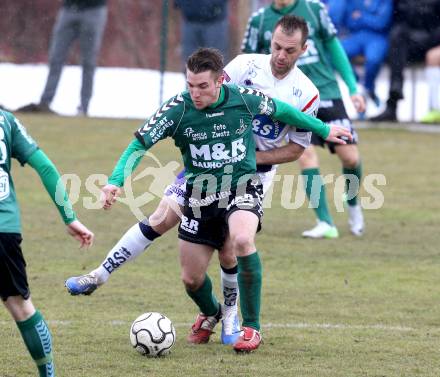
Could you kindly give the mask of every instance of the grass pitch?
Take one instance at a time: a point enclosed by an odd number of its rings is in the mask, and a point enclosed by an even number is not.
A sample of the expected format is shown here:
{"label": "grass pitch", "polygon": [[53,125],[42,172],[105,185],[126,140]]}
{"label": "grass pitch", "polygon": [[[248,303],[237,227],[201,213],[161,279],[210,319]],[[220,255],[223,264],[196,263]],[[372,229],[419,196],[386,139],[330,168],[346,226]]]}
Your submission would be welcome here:
{"label": "grass pitch", "polygon": [[[264,343],[258,351],[249,355],[235,355],[231,349],[220,344],[218,333],[207,346],[188,346],[184,340],[197,311],[185,293],[179,277],[175,230],[159,239],[146,253],[114,274],[106,285],[89,297],[70,297],[62,285],[67,277],[84,273],[98,265],[118,238],[137,220],[126,205],[119,203],[110,212],[83,208],[84,197],[95,203],[97,198],[86,190],[85,183],[89,174],[108,174],[138,125],[138,121],[69,118],[19,115],[19,117],[62,173],[78,174],[81,189],[75,208],[81,220],[96,233],[96,244],[88,251],[78,251],[75,242],[66,236],[61,220],[33,169],[14,166],[13,174],[22,209],[24,241],[23,245],[34,304],[44,313],[52,332],[57,375],[73,377],[86,376],[104,377],[129,376],[313,376],[352,377],[369,376],[440,376],[439,224],[440,220],[438,157],[440,134],[411,133],[403,130],[360,130],[361,149],[365,174],[377,173],[385,175],[387,184],[381,187],[385,200],[382,209],[365,211],[367,233],[359,239],[349,235],[346,213],[336,213],[334,203],[330,203],[341,237],[337,240],[314,241],[301,239],[300,233],[314,224],[313,211],[303,206],[296,210],[287,210],[280,205],[281,186],[275,186],[272,208],[266,210],[263,231],[256,237],[264,268],[262,319]],[[128,332],[132,321],[145,311],[159,311],[170,317],[176,326],[177,342],[170,356],[158,360],[142,357],[130,347]],[[36,370],[13,323],[3,309],[0,314],[0,377],[24,377],[36,375]],[[152,151],[163,165],[180,157],[171,140],[155,145]],[[320,151],[323,174],[340,174],[340,163],[324,151]],[[214,259],[209,271],[219,293],[218,262]],[[298,174],[297,164],[287,164],[280,169],[281,174]],[[141,180],[135,186],[135,196],[141,195],[150,182]],[[146,214],[159,202],[157,197],[141,210]],[[331,184],[328,188],[328,198],[334,197]],[[148,166],[145,162],[138,170]]]}

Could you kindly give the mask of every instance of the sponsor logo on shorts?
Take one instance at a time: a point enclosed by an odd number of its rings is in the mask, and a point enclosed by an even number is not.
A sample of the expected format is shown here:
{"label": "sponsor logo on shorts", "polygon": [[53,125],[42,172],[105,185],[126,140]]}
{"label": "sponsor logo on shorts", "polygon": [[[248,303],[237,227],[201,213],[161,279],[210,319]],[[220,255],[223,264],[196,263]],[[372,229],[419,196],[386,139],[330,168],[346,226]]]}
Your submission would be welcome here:
{"label": "sponsor logo on shorts", "polygon": [[253,208],[255,205],[255,201],[254,197],[250,194],[245,194],[240,196],[236,196],[229,204],[226,209],[226,210],[230,210],[233,206],[236,206],[240,208]]}
{"label": "sponsor logo on shorts", "polygon": [[222,191],[209,195],[202,199],[198,199],[194,197],[190,197],[189,200],[189,206],[192,207],[196,207],[207,206],[215,202],[228,197],[231,195],[231,191]]}
{"label": "sponsor logo on shorts", "polygon": [[187,217],[183,215],[182,215],[181,219],[181,223],[180,225],[181,229],[192,234],[197,234],[198,232],[199,225],[199,221],[198,221],[194,219],[190,219]]}

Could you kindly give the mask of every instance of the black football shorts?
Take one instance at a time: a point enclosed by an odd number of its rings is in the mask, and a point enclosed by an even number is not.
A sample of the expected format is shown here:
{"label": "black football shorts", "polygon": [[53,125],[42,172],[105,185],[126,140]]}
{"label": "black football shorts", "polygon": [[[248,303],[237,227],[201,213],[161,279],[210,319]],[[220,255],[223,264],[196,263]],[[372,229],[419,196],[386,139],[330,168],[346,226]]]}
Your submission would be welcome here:
{"label": "black football shorts", "polygon": [[258,232],[261,228],[261,220],[263,213],[262,203],[263,193],[261,182],[258,180],[254,181],[250,180],[242,190],[238,190],[222,193],[216,193],[206,197],[199,204],[196,200],[186,201],[183,211],[183,215],[179,226],[178,237],[189,242],[211,246],[218,250],[221,249],[228,234],[228,219],[231,214],[238,210],[243,210],[253,212],[259,219]]}
{"label": "black football shorts", "polygon": [[9,296],[21,296],[25,299],[29,299],[30,293],[27,279],[26,268],[26,263],[21,248],[22,236],[17,233],[0,233],[0,296],[4,302]]}
{"label": "black football shorts", "polygon": [[[334,99],[332,100],[322,100],[317,114],[317,118],[326,123],[330,125],[334,125],[341,126],[348,129],[351,133],[353,138],[351,141],[347,140],[347,144],[358,144],[358,136],[355,130],[351,121],[348,116],[342,99]],[[332,142],[328,142],[316,134],[312,133],[311,144],[317,146],[325,147],[327,145],[331,153],[335,153],[335,146],[339,145]]]}

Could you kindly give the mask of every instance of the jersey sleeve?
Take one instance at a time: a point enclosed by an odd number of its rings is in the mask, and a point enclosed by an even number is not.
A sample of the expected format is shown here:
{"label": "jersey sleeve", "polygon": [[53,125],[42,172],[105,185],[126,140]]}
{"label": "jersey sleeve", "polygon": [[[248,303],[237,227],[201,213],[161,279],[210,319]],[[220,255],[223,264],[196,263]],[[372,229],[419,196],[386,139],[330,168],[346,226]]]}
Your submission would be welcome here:
{"label": "jersey sleeve", "polygon": [[276,106],[275,101],[266,95],[261,91],[249,88],[238,86],[240,92],[251,114],[254,116],[258,114],[263,115],[272,116],[276,111]]}
{"label": "jersey sleeve", "polygon": [[343,80],[347,86],[349,90],[350,95],[357,94],[357,85],[356,78],[353,71],[351,64],[347,55],[342,45],[337,37],[333,37],[333,38],[325,42],[325,46],[326,46],[335,69],[341,76]]}
{"label": "jersey sleeve", "polygon": [[330,39],[337,35],[337,31],[335,26],[333,22],[330,17],[326,7],[322,2],[318,2],[314,5],[313,3],[315,12],[319,20],[320,27],[320,31],[319,31],[321,38],[325,41]]}
{"label": "jersey sleeve", "polygon": [[62,180],[57,169],[53,163],[45,154],[42,150],[38,150],[29,157],[28,162],[31,167],[37,172],[41,179],[44,186],[53,202],[56,206],[65,224],[67,225],[76,220],[76,216]]}
{"label": "jersey sleeve", "polygon": [[301,111],[306,114],[315,117],[317,116],[318,108],[319,110],[320,99],[318,90],[315,87],[316,91],[311,91],[310,94],[306,99],[302,105]]}
{"label": "jersey sleeve", "polygon": [[258,11],[252,14],[248,21],[248,22],[242,43],[241,48],[242,53],[255,53],[259,52],[259,41],[260,25],[263,15],[264,7]]}
{"label": "jersey sleeve", "polygon": [[29,134],[24,126],[20,122],[16,117],[9,113],[6,116],[8,122],[11,127],[11,156],[19,161],[21,165],[24,165],[28,160],[31,155],[38,149],[38,145]]}
{"label": "jersey sleeve", "polygon": [[284,102],[274,99],[273,102],[275,102],[275,112],[272,117],[285,123],[290,126],[294,126],[301,125],[301,128],[312,131],[324,139],[327,139],[330,133],[330,126],[326,124],[320,120],[311,116],[305,114],[296,108]]}
{"label": "jersey sleeve", "polygon": [[185,106],[183,98],[181,94],[178,94],[163,104],[135,133],[136,138],[143,144],[146,150],[159,141],[167,137],[172,136],[180,121],[184,113]]}

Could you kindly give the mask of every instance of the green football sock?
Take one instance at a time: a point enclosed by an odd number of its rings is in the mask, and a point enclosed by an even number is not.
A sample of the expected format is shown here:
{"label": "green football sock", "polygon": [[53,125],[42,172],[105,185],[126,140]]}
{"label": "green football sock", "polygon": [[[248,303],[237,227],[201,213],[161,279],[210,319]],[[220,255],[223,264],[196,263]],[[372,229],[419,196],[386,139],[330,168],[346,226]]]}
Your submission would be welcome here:
{"label": "green football sock", "polygon": [[306,194],[309,200],[311,205],[315,212],[319,220],[327,223],[332,226],[334,225],[333,220],[330,214],[327,203],[325,186],[323,182],[322,178],[320,174],[319,168],[311,168],[302,170],[302,174],[304,177],[304,181]]}
{"label": "green football sock", "polygon": [[212,316],[217,314],[219,309],[219,303],[214,294],[212,288],[212,284],[210,279],[208,275],[205,275],[205,279],[203,284],[198,290],[194,291],[186,290],[188,295],[189,295],[199,308],[202,313],[208,316]]}
{"label": "green football sock", "polygon": [[349,199],[347,201],[350,206],[355,206],[357,203],[357,199],[360,186],[360,184],[362,176],[362,166],[361,162],[354,168],[343,168],[343,173],[345,176],[349,175],[353,175],[357,177],[358,181],[357,180],[358,184],[354,184],[350,185],[350,180],[346,178],[346,192],[347,196]]}
{"label": "green football sock", "polygon": [[25,344],[31,356],[37,365],[40,377],[55,377],[54,365],[52,359],[52,342],[50,333],[46,323],[41,313],[37,310],[30,318],[24,321],[18,321],[16,323],[20,331]]}
{"label": "green football sock", "polygon": [[261,297],[262,275],[262,268],[260,259],[257,250],[256,252],[244,257],[237,257],[238,263],[238,282],[240,294],[240,307],[243,320],[242,325],[244,326],[253,328],[259,330],[260,326],[259,318],[260,314]]}

